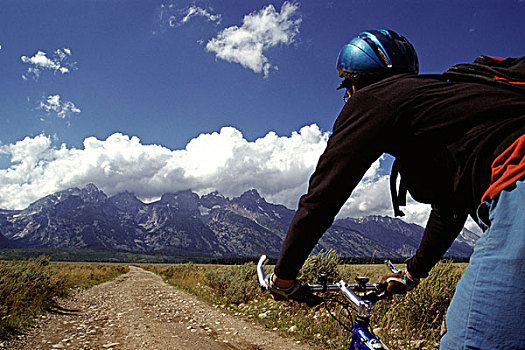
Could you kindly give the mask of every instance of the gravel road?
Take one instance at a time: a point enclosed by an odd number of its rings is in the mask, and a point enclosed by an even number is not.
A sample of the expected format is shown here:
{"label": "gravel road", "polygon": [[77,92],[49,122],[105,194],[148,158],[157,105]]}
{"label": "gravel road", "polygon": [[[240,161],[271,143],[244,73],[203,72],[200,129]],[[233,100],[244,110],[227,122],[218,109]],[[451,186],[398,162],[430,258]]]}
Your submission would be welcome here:
{"label": "gravel road", "polygon": [[159,276],[139,268],[131,266],[129,272],[113,280],[79,292],[63,303],[65,308],[75,311],[65,315],[52,313],[44,316],[39,324],[26,335],[13,342],[0,345],[0,348],[13,349],[148,349],[204,349],[208,350],[221,349],[311,349],[308,345],[280,335],[259,325],[227,313],[165,283]]}

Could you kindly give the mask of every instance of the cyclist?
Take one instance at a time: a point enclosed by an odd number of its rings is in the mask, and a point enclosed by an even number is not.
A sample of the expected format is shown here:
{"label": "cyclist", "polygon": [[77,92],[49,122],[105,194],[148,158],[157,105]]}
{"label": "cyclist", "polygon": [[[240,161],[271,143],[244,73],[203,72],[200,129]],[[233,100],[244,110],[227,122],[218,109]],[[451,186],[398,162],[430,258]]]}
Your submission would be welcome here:
{"label": "cyclist", "polygon": [[[448,81],[418,74],[418,59],[413,46],[407,39],[391,30],[371,30],[360,34],[343,47],[337,60],[337,71],[343,80],[339,88],[345,88],[348,100],[335,122],[329,141],[310,179],[307,193],[300,198],[298,208],[289,227],[274,273],[267,278],[275,299],[292,298],[298,287],[296,278],[303,263],[371,164],[384,153],[395,156],[402,183],[416,201],[431,204],[432,208],[419,249],[408,262],[406,271],[388,277],[390,293],[403,293],[415,287],[445,253],[461,231],[469,214],[485,231],[477,243],[468,268],[458,285],[447,314],[447,332],[441,342],[441,349],[460,349],[467,348],[504,349],[521,348],[525,343],[525,260],[525,100],[522,93],[481,83]],[[395,194],[393,201],[398,202],[399,198]],[[396,214],[402,214],[395,205]]]}

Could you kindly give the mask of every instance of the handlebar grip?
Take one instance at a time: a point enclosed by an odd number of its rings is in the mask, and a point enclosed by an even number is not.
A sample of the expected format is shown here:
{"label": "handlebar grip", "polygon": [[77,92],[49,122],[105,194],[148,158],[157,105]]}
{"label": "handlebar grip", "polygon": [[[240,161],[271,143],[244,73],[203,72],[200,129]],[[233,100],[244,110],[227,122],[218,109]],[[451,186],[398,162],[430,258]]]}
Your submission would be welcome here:
{"label": "handlebar grip", "polygon": [[[341,291],[352,303],[358,307],[360,314],[365,314],[372,304],[381,299],[385,298],[386,283],[379,283],[362,285],[364,283],[353,284],[349,284],[344,281],[334,284],[302,284],[296,292],[290,295],[290,299],[303,303],[310,307],[316,306],[324,302],[324,298],[315,294],[317,292],[327,292]],[[259,283],[262,291],[265,292],[269,290],[266,280],[265,266],[268,261],[267,255],[262,255],[259,259],[257,266],[257,274]],[[352,289],[367,293],[361,298],[356,295]],[[392,271],[397,270],[390,261],[384,261]]]}
{"label": "handlebar grip", "polygon": [[[323,302],[322,298],[312,293],[309,286],[307,284],[303,284],[296,293],[292,296],[292,299],[298,302],[302,302],[307,304],[307,306],[312,307],[318,305]],[[268,260],[267,255],[262,255],[259,260],[257,266],[257,274],[259,283],[263,292],[268,291],[268,286],[266,280],[265,266]]]}
{"label": "handlebar grip", "polygon": [[321,297],[313,293],[312,292],[307,284],[303,284],[297,292],[296,295],[291,297],[291,299],[296,301],[299,302],[304,303],[309,307],[313,307],[318,305],[324,302],[324,298]]}
{"label": "handlebar grip", "polygon": [[267,256],[262,254],[258,262],[257,269],[258,280],[260,285],[263,292],[267,290],[268,290],[268,285],[266,284],[265,277],[266,277],[265,270],[265,266],[268,260]]}
{"label": "handlebar grip", "polygon": [[392,273],[396,273],[400,272],[400,270],[396,268],[390,260],[385,260],[385,264]]}

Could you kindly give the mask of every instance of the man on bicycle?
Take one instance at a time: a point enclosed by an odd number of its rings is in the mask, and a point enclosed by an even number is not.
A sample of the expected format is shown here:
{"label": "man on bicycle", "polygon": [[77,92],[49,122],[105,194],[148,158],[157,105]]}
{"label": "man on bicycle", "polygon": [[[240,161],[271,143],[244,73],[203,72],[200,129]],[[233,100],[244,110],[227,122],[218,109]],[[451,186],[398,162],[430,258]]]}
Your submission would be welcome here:
{"label": "man on bicycle", "polygon": [[[372,30],[361,33],[342,48],[337,61],[337,70],[349,99],[335,122],[329,141],[309,182],[308,192],[300,198],[299,205],[288,231],[273,275],[269,277],[270,289],[277,298],[292,298],[298,286],[296,278],[303,263],[372,163],[385,152],[394,156],[402,184],[416,201],[431,204],[432,208],[418,251],[408,262],[406,271],[390,280],[389,288],[392,293],[403,293],[417,285],[446,252],[462,229],[469,214],[485,231],[475,247],[469,266],[458,285],[447,314],[447,332],[441,342],[441,349],[481,348],[486,349],[511,349],[524,347],[525,339],[525,193],[525,103],[523,93],[480,83],[452,81],[418,74],[418,60],[414,48],[407,39],[391,30]],[[401,199],[394,195],[394,203]],[[397,215],[401,213],[395,205]]]}

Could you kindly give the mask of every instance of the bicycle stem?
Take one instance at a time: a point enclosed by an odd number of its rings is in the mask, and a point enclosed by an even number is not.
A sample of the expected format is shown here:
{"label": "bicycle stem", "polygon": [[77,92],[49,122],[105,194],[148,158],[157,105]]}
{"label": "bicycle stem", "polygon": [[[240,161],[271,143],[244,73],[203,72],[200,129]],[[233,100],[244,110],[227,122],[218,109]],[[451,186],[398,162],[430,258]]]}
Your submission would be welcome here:
{"label": "bicycle stem", "polygon": [[[370,317],[373,307],[373,303],[367,300],[362,299],[351,289],[356,287],[356,284],[350,284],[342,279],[339,283],[331,284],[308,284],[311,292],[318,292],[335,291],[339,290],[357,309],[357,315],[365,318]],[[257,268],[257,272],[259,283],[264,293],[267,288],[265,280],[265,273],[264,269],[268,259],[266,255],[262,255],[259,260]],[[363,285],[360,286],[366,289],[373,289],[377,287],[374,285]]]}
{"label": "bicycle stem", "polygon": [[357,309],[357,315],[361,317],[368,318],[372,313],[373,306],[371,302],[366,300],[363,300],[349,288],[349,284],[346,281],[342,280],[339,283],[341,292],[344,294],[346,298],[352,302]]}

